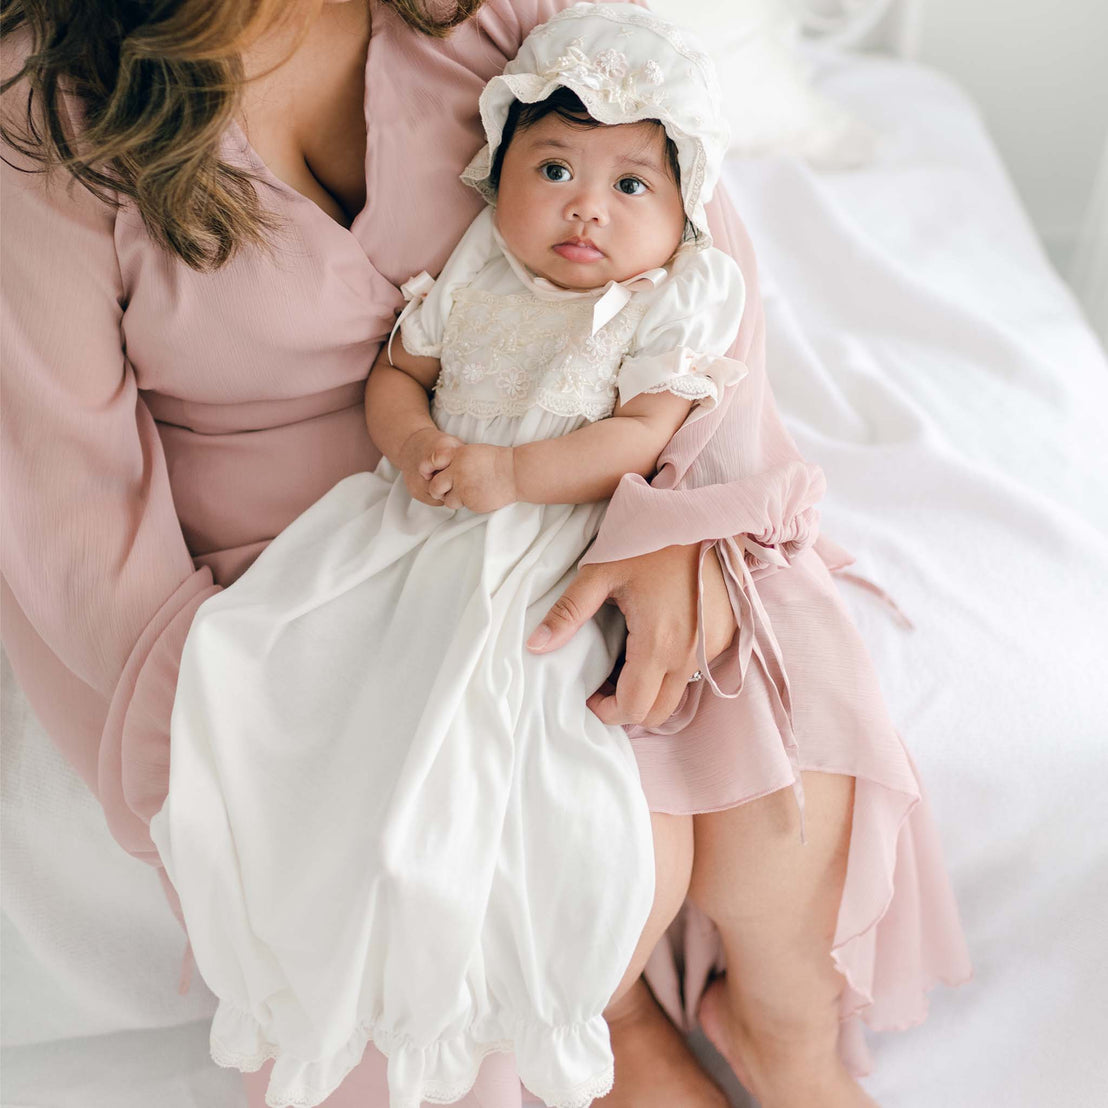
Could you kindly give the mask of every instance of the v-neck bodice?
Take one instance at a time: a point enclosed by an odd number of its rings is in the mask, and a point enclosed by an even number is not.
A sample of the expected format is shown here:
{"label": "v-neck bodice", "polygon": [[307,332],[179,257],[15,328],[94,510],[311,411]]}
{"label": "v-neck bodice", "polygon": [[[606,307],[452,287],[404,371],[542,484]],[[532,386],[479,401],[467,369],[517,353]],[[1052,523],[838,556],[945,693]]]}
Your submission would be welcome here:
{"label": "v-neck bodice", "polygon": [[[491,0],[477,21],[460,27],[445,41],[415,34],[387,5],[376,5],[365,73],[367,203],[347,229],[270,170],[235,124],[224,134],[224,157],[254,172],[263,205],[277,216],[280,226],[267,248],[245,247],[217,272],[196,273],[155,246],[134,207],[120,208],[113,233],[122,289],[121,328],[128,360],[164,446],[176,506],[192,555],[224,584],[239,574],[267,541],[340,478],[376,464],[379,455],[368,438],[361,406],[365,377],[402,301],[397,285],[419,270],[437,271],[483,201],[457,177],[482,141],[476,105],[483,83],[502,67],[517,39],[511,2]],[[242,495],[212,495],[216,488],[245,490]]]}

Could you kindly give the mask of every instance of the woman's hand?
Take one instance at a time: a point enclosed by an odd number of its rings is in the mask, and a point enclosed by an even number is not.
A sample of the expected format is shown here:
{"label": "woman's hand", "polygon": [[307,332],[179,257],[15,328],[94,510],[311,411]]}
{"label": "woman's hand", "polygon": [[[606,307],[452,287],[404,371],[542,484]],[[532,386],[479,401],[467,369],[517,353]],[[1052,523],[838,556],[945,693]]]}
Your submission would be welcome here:
{"label": "woman's hand", "polygon": [[415,499],[434,506],[442,506],[442,500],[432,494],[429,487],[432,479],[452,460],[457,449],[466,445],[463,441],[430,425],[415,431],[405,440],[400,450],[399,467],[403,474],[408,492]]}
{"label": "woman's hand", "polygon": [[[625,662],[613,692],[596,691],[586,702],[597,717],[608,724],[658,726],[674,712],[690,678],[698,668],[696,654],[697,606],[697,568],[700,545],[674,546],[623,561],[590,564],[582,568],[527,642],[535,653],[547,653],[563,645],[608,600],[622,610],[628,627]],[[719,561],[714,549],[705,556],[703,573],[706,656],[712,661],[730,645],[737,628]]]}
{"label": "woman's hand", "polygon": [[429,493],[450,508],[464,507],[479,513],[491,512],[518,500],[515,478],[514,456],[512,448],[480,444],[460,445],[453,450],[449,462],[436,473],[429,484]]}

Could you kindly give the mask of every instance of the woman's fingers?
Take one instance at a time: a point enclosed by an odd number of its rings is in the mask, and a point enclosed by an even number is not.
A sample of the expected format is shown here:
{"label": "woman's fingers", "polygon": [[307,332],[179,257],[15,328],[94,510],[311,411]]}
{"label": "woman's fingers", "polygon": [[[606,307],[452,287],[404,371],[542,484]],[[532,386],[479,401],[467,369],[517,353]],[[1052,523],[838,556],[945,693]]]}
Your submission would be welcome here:
{"label": "woman's fingers", "polygon": [[692,672],[687,664],[678,669],[667,671],[662,665],[645,658],[637,664],[630,662],[622,670],[615,690],[601,688],[588,699],[587,705],[603,722],[615,725],[641,725],[649,728],[658,726],[669,718],[679,705]]}
{"label": "woman's fingers", "polygon": [[596,716],[606,723],[616,725],[638,724],[643,722],[656,700],[658,691],[666,675],[665,668],[650,660],[645,660],[636,665],[629,661],[621,671],[614,695],[600,699],[595,705],[589,704]]}
{"label": "woman's fingers", "polygon": [[666,721],[676,710],[688,686],[690,674],[685,666],[681,670],[668,672],[663,680],[654,704],[642,723],[647,728],[657,727]]}
{"label": "woman's fingers", "polygon": [[601,565],[583,567],[547,613],[527,641],[527,648],[536,653],[555,650],[569,641],[580,627],[595,614],[608,598],[612,590],[608,576]]}

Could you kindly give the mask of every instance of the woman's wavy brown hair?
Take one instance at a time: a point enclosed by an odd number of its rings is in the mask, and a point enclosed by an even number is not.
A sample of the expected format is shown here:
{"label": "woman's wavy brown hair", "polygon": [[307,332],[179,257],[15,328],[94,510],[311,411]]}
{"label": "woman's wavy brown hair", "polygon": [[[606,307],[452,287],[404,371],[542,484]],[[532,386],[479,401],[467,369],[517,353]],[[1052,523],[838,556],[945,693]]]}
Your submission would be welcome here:
{"label": "woman's wavy brown hair", "polygon": [[[243,48],[283,21],[302,20],[298,33],[305,34],[319,4],[272,0],[4,0],[0,6],[0,35],[27,26],[31,46],[21,71],[4,79],[0,91],[26,80],[28,89],[26,117],[21,121],[4,119],[0,127],[3,140],[44,172],[61,167],[101,200],[114,205],[129,200],[136,205],[152,238],[197,271],[222,267],[244,243],[263,244],[277,223],[261,206],[250,171],[220,161],[220,139],[236,113],[245,79],[241,58]],[[440,19],[427,10],[428,0],[376,0],[390,4],[416,31],[442,38],[477,11],[485,0],[455,0],[452,13]],[[65,97],[74,96],[83,116],[77,134],[65,108]]]}

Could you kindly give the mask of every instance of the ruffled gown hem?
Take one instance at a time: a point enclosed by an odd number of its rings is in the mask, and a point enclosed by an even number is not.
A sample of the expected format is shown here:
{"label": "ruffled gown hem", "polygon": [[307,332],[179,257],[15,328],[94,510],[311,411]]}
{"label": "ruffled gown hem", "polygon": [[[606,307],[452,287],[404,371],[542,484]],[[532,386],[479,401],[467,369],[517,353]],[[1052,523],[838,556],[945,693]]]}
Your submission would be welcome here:
{"label": "ruffled gown hem", "polygon": [[[264,1038],[260,1022],[228,1001],[221,1000],[211,1026],[210,1057],[221,1067],[253,1074],[271,1059],[275,1061],[264,1100],[269,1108],[314,1108],[332,1095],[360,1062],[369,1042],[392,1063],[398,1050],[421,1051],[401,1035],[373,1024],[361,1024],[328,1063],[293,1060]],[[421,1108],[422,1103],[451,1104],[463,1098],[474,1088],[483,1060],[493,1053],[517,1053],[521,1037],[535,1038],[534,1032],[522,1027],[518,1037],[480,1042],[473,1030],[434,1045],[440,1048],[455,1048],[466,1053],[464,1077],[448,1080],[421,1080],[418,1091],[400,1095],[390,1088],[390,1108]],[[587,1108],[593,1101],[608,1094],[614,1086],[614,1067],[609,1050],[605,1047],[606,1060],[600,1064],[594,1074],[566,1088],[553,1088],[532,1077],[526,1088],[551,1108]],[[550,1047],[560,1032],[567,1032],[586,1045],[592,1037],[607,1043],[607,1028],[600,1014],[591,1019],[557,1027],[541,1026],[540,1035]],[[329,1076],[311,1077],[311,1071],[331,1069]],[[532,1040],[528,1048],[533,1055],[540,1044]]]}

